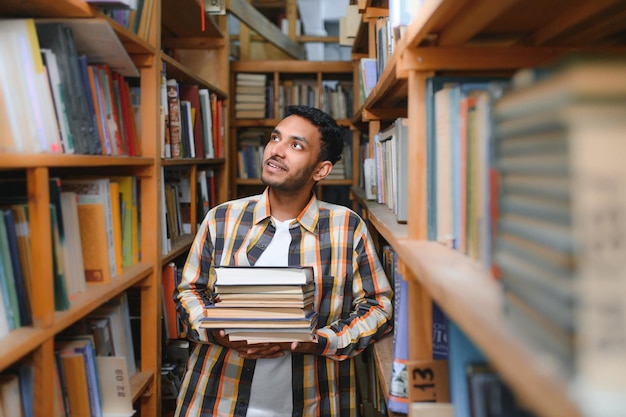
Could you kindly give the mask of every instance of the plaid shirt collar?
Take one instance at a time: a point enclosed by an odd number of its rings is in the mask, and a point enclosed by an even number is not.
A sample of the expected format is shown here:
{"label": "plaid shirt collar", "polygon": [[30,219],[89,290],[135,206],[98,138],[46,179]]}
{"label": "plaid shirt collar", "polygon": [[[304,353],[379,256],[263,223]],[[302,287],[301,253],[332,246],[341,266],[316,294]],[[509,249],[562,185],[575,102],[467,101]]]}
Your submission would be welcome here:
{"label": "plaid shirt collar", "polygon": [[[296,219],[304,229],[311,233],[316,233],[319,217],[319,211],[318,200],[313,192],[308,203]],[[268,220],[271,215],[269,196],[269,188],[268,186],[261,195],[254,208],[254,217],[253,222],[255,225]]]}

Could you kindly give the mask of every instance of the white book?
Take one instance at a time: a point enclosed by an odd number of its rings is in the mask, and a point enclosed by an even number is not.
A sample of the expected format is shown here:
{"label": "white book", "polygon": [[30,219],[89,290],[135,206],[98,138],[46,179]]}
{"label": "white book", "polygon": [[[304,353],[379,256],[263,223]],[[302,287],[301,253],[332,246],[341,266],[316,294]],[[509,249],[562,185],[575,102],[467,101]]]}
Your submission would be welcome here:
{"label": "white book", "polygon": [[201,116],[203,130],[205,158],[209,159],[214,158],[215,152],[214,152],[212,128],[213,128],[211,104],[210,97],[210,93],[208,89],[199,89]]}
{"label": "white book", "polygon": [[3,52],[3,58],[0,62],[0,81],[4,96],[3,105],[9,110],[7,120],[11,123],[10,130],[13,140],[13,147],[12,151],[32,153],[43,152],[61,152],[61,143],[53,103],[47,78],[48,78],[42,59],[33,19],[7,19],[0,21],[0,48]]}
{"label": "white book", "polygon": [[161,250],[164,255],[168,254],[171,250],[171,240],[170,235],[168,231],[167,212],[167,208],[165,188],[165,172],[163,167],[161,167],[161,193],[160,191],[161,199],[161,228],[160,226],[161,233]]}
{"label": "white book", "polygon": [[222,266],[214,268],[217,277],[216,281],[216,285],[303,285],[314,281],[314,272],[312,266],[297,266],[287,267],[281,266],[277,267],[235,266]]}
{"label": "white book", "polygon": [[86,283],[81,240],[78,209],[78,195],[74,192],[60,192],[63,223],[65,233],[67,248],[63,253],[67,272],[66,276],[68,279],[68,292],[70,296],[82,292],[86,290]]}
{"label": "white book", "polygon": [[127,362],[125,356],[96,356],[96,364],[98,368],[98,379],[101,395],[102,417],[131,417],[134,413],[132,401],[132,393],[130,387],[130,378],[128,372]]}
{"label": "white book", "polygon": [[41,51],[47,71],[48,79],[55,109],[56,118],[59,128],[61,141],[63,148],[63,152],[67,154],[73,154],[75,151],[71,134],[68,115],[68,111],[62,96],[61,81],[56,54],[50,49],[42,48]]}

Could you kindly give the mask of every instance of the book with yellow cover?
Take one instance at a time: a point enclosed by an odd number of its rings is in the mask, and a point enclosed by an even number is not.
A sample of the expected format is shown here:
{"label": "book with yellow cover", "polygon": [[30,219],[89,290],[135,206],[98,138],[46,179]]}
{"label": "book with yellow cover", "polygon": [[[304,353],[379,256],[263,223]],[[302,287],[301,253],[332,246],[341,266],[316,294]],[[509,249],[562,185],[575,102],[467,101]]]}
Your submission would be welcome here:
{"label": "book with yellow cover", "polygon": [[109,266],[107,238],[104,216],[104,206],[101,204],[79,204],[78,210],[80,229],[81,243],[83,250],[83,262],[85,270],[85,278],[88,283],[107,283],[111,282],[111,272]]}
{"label": "book with yellow cover", "polygon": [[66,384],[69,403],[70,413],[73,416],[84,416],[86,417],[91,415],[87,378],[84,356],[79,353],[65,353],[61,355],[61,361]]}

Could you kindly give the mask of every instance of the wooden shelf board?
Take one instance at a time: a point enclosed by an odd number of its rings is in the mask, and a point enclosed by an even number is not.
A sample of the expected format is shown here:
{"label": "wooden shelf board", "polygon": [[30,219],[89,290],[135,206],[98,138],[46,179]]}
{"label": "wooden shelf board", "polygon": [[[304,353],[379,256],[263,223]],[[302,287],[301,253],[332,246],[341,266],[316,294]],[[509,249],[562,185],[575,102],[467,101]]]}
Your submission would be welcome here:
{"label": "wooden shelf board", "polygon": [[153,382],[154,374],[151,372],[138,372],[130,378],[130,383],[133,403],[137,401],[141,395],[145,393],[149,385]]}
{"label": "wooden shelf board", "polygon": [[433,34],[437,45],[474,45],[478,44],[501,45],[517,45],[588,46],[595,46],[605,43],[612,44],[616,42],[613,36],[624,32],[626,28],[625,2],[621,0],[611,0],[592,2],[581,0],[571,0],[565,9],[559,2],[546,2],[542,0],[533,0],[521,1],[511,0],[496,2],[489,0],[426,0],[407,29],[404,46],[410,48],[417,47]]}
{"label": "wooden shelf board", "polygon": [[110,299],[120,294],[127,289],[145,279],[152,271],[152,266],[147,264],[138,264],[126,269],[124,273],[114,278],[111,284],[89,284],[85,292],[75,295],[69,310],[54,313],[55,318],[52,325],[46,328],[32,327],[25,327],[14,330],[0,340],[0,371],[14,363],[36,349],[45,341],[52,338],[62,330],[69,326]]}
{"label": "wooden shelf board", "polygon": [[[389,398],[389,386],[391,379],[391,374],[394,351],[394,346],[393,333],[389,333],[372,345],[372,351],[378,379],[385,401]],[[395,413],[388,410],[388,417],[397,417],[404,416],[404,414]]]}
{"label": "wooden shelf board", "polygon": [[211,91],[216,93],[219,97],[223,99],[227,97],[227,93],[223,91],[208,81],[200,77],[195,73],[191,71],[179,62],[162,52],[161,58],[166,64],[167,79],[173,78],[182,83],[193,84],[198,84],[210,89]]}
{"label": "wooden shelf board", "polygon": [[180,166],[203,165],[216,165],[223,164],[226,160],[223,158],[208,159],[194,158],[161,158],[161,166]]}
{"label": "wooden shelf board", "polygon": [[508,329],[504,321],[502,309],[503,293],[500,285],[477,261],[435,242],[400,240],[394,247],[402,260],[451,319],[460,326],[463,330],[486,355],[506,381],[537,414],[545,417],[580,416],[580,412],[566,390],[566,382],[552,371],[545,363]]}
{"label": "wooden shelf board", "polygon": [[357,201],[359,205],[365,208],[366,212],[365,217],[385,239],[390,245],[395,246],[408,237],[408,225],[397,222],[395,213],[385,205],[365,199],[365,194],[363,190],[354,186],[351,190],[352,195]]}
{"label": "wooden shelf board", "polygon": [[106,167],[109,166],[149,166],[154,165],[154,159],[145,157],[110,156],[67,154],[45,154],[47,153],[36,154],[2,153],[0,156],[0,169],[22,169],[39,167],[58,168]]}
{"label": "wooden shelf board", "polygon": [[319,186],[336,186],[347,185],[351,186],[353,184],[353,180],[351,179],[325,179],[318,183]]}
{"label": "wooden shelf board", "polygon": [[193,235],[182,235],[172,243],[172,250],[166,255],[162,256],[162,265],[165,265],[183,253],[189,250],[193,241],[194,237]]}
{"label": "wooden shelf board", "polygon": [[321,73],[325,76],[325,73],[341,73],[352,74],[353,70],[352,63],[348,61],[325,61],[315,62],[315,65],[303,65],[302,61],[294,60],[263,60],[261,61],[235,61],[231,62],[231,72],[273,73],[278,72],[281,74],[287,74],[291,73],[298,74],[314,74]]}

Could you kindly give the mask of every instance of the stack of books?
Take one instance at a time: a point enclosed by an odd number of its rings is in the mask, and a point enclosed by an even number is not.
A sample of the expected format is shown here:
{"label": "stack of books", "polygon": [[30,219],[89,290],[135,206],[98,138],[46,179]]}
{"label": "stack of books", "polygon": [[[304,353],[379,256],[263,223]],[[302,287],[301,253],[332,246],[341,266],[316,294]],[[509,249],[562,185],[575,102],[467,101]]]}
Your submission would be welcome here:
{"label": "stack of books", "polygon": [[243,267],[232,266],[215,268],[217,278],[215,291],[218,295],[216,303],[206,308],[206,313],[201,327],[208,328],[224,329],[232,342],[244,340],[250,343],[284,342],[301,341],[314,341],[317,317],[313,304],[315,290],[312,267]]}
{"label": "stack of books", "polygon": [[622,82],[626,69],[624,57],[573,56],[557,65],[520,72],[515,78],[515,89],[502,97],[495,105],[495,133],[494,156],[499,175],[497,224],[493,249],[493,259],[505,290],[505,318],[516,336],[523,338],[553,368],[567,380],[575,378],[585,387],[604,381],[591,389],[619,392],[617,386],[609,382],[620,380],[617,364],[625,364],[626,350],[622,342],[626,334],[622,326],[607,326],[624,304],[623,290],[626,278],[623,262],[626,252],[617,242],[623,240],[624,208],[626,204],[626,168],[621,157],[626,151],[626,84]]}
{"label": "stack of books", "polygon": [[266,92],[267,75],[260,73],[239,73],[236,75],[235,90],[235,116],[237,119],[256,118],[265,118],[267,115],[267,107]]}

